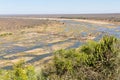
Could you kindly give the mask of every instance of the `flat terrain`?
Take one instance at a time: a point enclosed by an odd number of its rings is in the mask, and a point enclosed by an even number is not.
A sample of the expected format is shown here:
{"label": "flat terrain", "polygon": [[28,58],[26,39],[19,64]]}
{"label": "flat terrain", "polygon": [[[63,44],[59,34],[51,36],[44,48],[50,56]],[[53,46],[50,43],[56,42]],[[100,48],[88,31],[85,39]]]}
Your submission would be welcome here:
{"label": "flat terrain", "polygon": [[28,15],[0,15],[0,17],[17,17],[18,19],[18,17],[22,18],[20,17],[25,18],[56,18],[71,19],[80,19],[89,20],[93,20],[97,21],[95,20],[100,21],[109,22],[117,24],[120,24],[120,13],[107,13],[109,14],[105,13],[107,14],[44,14],[38,15],[40,14],[36,15],[38,14]]}
{"label": "flat terrain", "polygon": [[3,18],[0,18],[0,51],[1,49],[0,56],[0,68],[8,69],[17,61],[23,59],[27,62],[25,63],[31,64],[37,67],[42,65],[48,62],[52,59],[52,53],[56,50],[63,49],[76,48],[90,40],[99,40],[102,36],[107,34],[116,36],[116,37],[120,38],[120,27],[119,25],[108,22],[98,21],[94,21],[79,19],[72,19],[50,18],[46,18],[32,17],[34,16],[28,17],[23,17],[25,16],[19,17],[9,17],[8,19],[8,16]]}

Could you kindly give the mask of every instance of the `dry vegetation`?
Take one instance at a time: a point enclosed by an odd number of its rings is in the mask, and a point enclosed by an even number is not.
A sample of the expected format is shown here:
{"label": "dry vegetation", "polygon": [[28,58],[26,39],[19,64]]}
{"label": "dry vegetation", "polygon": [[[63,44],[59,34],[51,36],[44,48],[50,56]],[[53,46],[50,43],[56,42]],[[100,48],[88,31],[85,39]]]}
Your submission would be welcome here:
{"label": "dry vegetation", "polygon": [[61,24],[57,21],[44,20],[40,20],[28,19],[23,19],[9,18],[0,18],[0,31],[12,31],[22,29],[30,28],[34,28],[36,26],[47,26],[50,25],[48,26],[55,24],[53,25],[57,24]]}

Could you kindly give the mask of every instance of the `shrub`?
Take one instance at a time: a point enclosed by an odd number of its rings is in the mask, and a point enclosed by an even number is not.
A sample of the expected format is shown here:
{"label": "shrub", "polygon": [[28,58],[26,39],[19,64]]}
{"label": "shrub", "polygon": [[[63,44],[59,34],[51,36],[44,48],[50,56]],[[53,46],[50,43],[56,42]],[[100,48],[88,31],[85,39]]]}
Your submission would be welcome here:
{"label": "shrub", "polygon": [[43,70],[46,71],[48,71],[43,74],[48,78],[46,79],[55,80],[89,80],[116,80],[116,78],[118,78],[116,71],[118,72],[119,70],[119,61],[120,61],[118,56],[119,54],[120,47],[119,40],[112,36],[104,36],[99,42],[91,41],[82,46],[78,49],[63,50],[59,50],[55,52],[53,63],[54,64],[48,65],[50,66]]}
{"label": "shrub", "polygon": [[0,35],[1,37],[5,37],[6,36],[14,34],[12,33],[3,33],[1,34]]}
{"label": "shrub", "polygon": [[0,80],[37,80],[36,74],[34,70],[34,67],[30,65],[26,66],[23,60],[22,60],[18,62],[13,66],[13,70],[1,70],[0,75]]}
{"label": "shrub", "polygon": [[13,66],[13,75],[14,75],[13,79],[16,80],[37,80],[36,75],[34,69],[34,67],[30,65],[29,66],[25,66],[25,65],[24,61],[19,61],[18,63]]}

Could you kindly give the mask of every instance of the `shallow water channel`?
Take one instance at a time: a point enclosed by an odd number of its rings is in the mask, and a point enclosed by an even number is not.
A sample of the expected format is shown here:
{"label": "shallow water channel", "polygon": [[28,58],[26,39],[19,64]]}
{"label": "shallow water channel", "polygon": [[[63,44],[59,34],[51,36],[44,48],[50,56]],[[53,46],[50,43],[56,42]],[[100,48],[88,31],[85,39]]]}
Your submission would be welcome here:
{"label": "shallow water channel", "polygon": [[[36,61],[38,60],[36,59],[41,59],[47,56],[51,56],[51,53],[54,51],[50,48],[53,47],[55,45],[60,46],[58,45],[64,44],[68,42],[69,43],[74,43],[71,45],[66,47],[65,49],[78,48],[80,45],[86,43],[80,40],[79,38],[79,40],[76,38],[81,37],[86,37],[90,35],[91,36],[95,36],[94,40],[99,40],[102,36],[107,34],[117,36],[115,37],[120,38],[120,26],[111,24],[95,24],[83,22],[81,22],[70,20],[59,20],[65,24],[65,26],[60,26],[64,28],[64,29],[63,33],[59,33],[62,34],[72,32],[72,36],[74,36],[74,38],[65,37],[67,38],[65,40],[52,43],[46,43],[45,40],[47,40],[51,39],[51,40],[57,37],[59,37],[59,34],[58,36],[50,34],[45,35],[45,36],[43,35],[41,39],[41,36],[31,37],[33,38],[27,39],[26,40],[21,42],[22,41],[12,41],[4,43],[0,45],[1,50],[0,55],[0,60],[10,60],[8,59],[12,60],[17,58],[15,56],[10,58],[11,57],[7,58],[5,56],[13,54],[15,54],[27,51],[36,49],[40,48],[47,49],[49,48],[50,53],[48,54],[42,55],[32,59],[26,62],[31,63],[32,63]],[[28,43],[32,43],[34,45],[25,46],[20,46],[15,44],[19,44],[21,43],[25,43],[25,45],[30,44]],[[114,26],[113,28],[109,28],[106,26]],[[8,68],[8,66],[6,67],[2,67],[4,68]],[[0,39],[1,42],[3,40],[1,39]],[[31,42],[30,41],[33,39],[33,41]],[[77,39],[74,39],[75,38]]]}

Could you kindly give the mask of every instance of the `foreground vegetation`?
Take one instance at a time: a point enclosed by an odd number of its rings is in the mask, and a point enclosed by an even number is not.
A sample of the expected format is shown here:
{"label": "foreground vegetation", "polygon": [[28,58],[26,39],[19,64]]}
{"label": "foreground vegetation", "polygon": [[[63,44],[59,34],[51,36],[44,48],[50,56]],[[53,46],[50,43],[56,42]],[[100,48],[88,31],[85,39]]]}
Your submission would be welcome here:
{"label": "foreground vegetation", "polygon": [[34,67],[30,65],[26,66],[23,60],[14,65],[12,70],[7,70],[9,71],[3,70],[1,70],[0,73],[0,80],[119,80],[120,76],[120,62],[120,54],[119,56],[120,49],[120,45],[119,40],[112,36],[104,36],[99,42],[91,41],[82,46],[77,49],[61,50],[55,52],[53,62],[45,66],[45,68],[39,71],[35,72]]}

